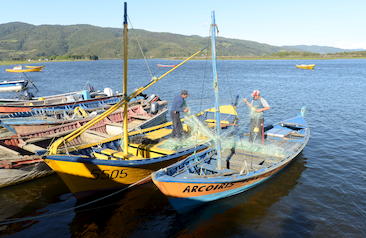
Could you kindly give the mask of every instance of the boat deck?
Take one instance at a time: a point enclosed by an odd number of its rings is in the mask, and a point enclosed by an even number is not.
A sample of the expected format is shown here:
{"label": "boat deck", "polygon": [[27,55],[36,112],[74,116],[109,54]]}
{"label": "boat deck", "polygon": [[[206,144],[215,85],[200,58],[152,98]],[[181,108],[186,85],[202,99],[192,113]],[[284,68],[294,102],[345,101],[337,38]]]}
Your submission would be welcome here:
{"label": "boat deck", "polygon": [[[239,149],[237,148],[229,150],[225,150],[222,154],[222,158],[226,163],[226,168],[242,173],[256,171],[266,167],[269,167],[282,161],[288,158],[292,154],[301,148],[303,144],[302,141],[295,140],[281,139],[268,138],[264,146],[258,144],[258,148],[254,147],[247,149]],[[287,151],[285,153],[281,151]]]}
{"label": "boat deck", "polygon": [[265,145],[259,144],[251,144],[245,139],[243,140],[243,144],[238,143],[235,148],[223,150],[221,154],[222,166],[223,167],[220,171],[216,167],[216,155],[210,160],[205,163],[200,163],[196,165],[194,170],[190,171],[190,173],[195,173],[197,177],[226,176],[236,174],[245,174],[267,168],[277,164],[287,159],[301,149],[303,145],[303,140],[299,140],[298,137],[293,137],[286,135],[288,137],[282,137],[279,135],[268,136],[265,142]]}

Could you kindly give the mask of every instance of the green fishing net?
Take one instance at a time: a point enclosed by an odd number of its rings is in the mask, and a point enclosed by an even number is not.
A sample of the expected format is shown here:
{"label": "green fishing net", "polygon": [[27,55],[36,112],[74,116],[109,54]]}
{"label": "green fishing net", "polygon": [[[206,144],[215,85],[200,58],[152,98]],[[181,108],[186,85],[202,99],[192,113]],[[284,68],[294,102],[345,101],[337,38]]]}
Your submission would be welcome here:
{"label": "green fishing net", "polygon": [[192,147],[214,140],[215,136],[214,132],[206,125],[195,116],[193,115],[189,115],[184,117],[184,123],[183,127],[185,128],[185,135],[181,138],[170,138],[164,141],[159,147],[159,148],[171,150],[179,150],[179,149]]}
{"label": "green fishing net", "polygon": [[264,155],[280,157],[284,157],[285,153],[284,149],[268,142],[267,142],[263,144],[259,143],[251,142],[246,137],[242,138],[232,137],[221,137],[221,147],[224,149],[230,149],[234,148],[238,150],[244,151],[248,153],[258,153]]}
{"label": "green fishing net", "polygon": [[[185,128],[188,128],[188,132],[182,139],[172,138],[168,139],[162,143],[159,147],[165,149],[174,150],[178,150],[184,148],[193,147],[197,145],[205,143],[209,143],[212,148],[215,144],[216,133],[215,133],[213,128],[209,128],[208,125],[198,119],[196,116],[192,115],[193,116],[186,116],[184,119]],[[226,135],[223,132],[218,139],[221,143],[222,150],[234,148],[240,150],[250,153],[259,153],[264,155],[268,155],[280,157],[285,157],[285,152],[282,148],[275,145],[267,141],[263,144],[255,142],[250,142],[247,137],[231,136]]]}

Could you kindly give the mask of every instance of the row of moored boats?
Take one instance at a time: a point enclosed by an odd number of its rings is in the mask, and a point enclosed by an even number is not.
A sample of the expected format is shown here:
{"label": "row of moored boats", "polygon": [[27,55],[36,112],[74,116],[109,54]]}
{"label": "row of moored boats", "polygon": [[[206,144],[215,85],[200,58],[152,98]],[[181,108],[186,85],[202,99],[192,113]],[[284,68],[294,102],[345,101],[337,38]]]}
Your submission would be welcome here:
{"label": "row of moored boats", "polygon": [[[194,115],[186,116],[182,121],[186,137],[179,140],[171,136],[173,127],[172,122],[166,120],[167,102],[156,95],[145,95],[143,92],[202,51],[202,49],[178,64],[169,65],[169,70],[160,77],[155,77],[148,83],[129,94],[127,92],[127,72],[124,73],[124,90],[122,94],[110,93],[111,90],[95,91],[83,90],[65,94],[9,102],[5,100],[0,105],[0,125],[4,134],[0,140],[0,187],[12,185],[56,172],[76,197],[81,197],[100,192],[126,188],[151,181],[168,197],[174,207],[179,210],[189,209],[200,204],[241,193],[265,181],[281,170],[299,154],[307,143],[310,133],[303,113],[265,127],[265,141],[254,143],[248,139],[249,134],[238,134],[238,116],[235,105],[218,105],[218,79],[216,69],[215,39],[217,31],[213,12],[211,30],[213,77],[214,83],[217,87],[215,107],[206,109]],[[124,16],[124,34],[127,34],[127,12]],[[127,64],[127,55],[123,61]]]}

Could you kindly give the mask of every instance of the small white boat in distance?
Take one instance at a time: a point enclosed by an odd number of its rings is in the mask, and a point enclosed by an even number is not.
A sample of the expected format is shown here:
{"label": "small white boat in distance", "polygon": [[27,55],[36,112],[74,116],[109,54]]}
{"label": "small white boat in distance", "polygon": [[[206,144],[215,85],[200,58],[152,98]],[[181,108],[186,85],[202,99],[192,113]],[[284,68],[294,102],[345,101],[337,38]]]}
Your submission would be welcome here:
{"label": "small white boat in distance", "polygon": [[171,68],[176,66],[178,65],[169,65],[161,64],[157,64],[157,67],[171,67]]}
{"label": "small white boat in distance", "polygon": [[27,88],[28,82],[27,80],[18,80],[14,81],[0,81],[0,92],[18,92],[23,90]]}

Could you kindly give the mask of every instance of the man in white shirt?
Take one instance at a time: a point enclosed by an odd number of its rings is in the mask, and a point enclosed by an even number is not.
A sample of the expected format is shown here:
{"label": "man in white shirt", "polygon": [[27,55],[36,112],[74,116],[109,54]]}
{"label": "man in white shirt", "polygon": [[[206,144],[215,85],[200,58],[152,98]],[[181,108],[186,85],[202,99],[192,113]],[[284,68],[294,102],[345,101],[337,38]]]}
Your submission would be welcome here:
{"label": "man in white shirt", "polygon": [[252,100],[250,103],[245,97],[243,100],[251,110],[250,117],[251,115],[250,126],[250,130],[249,141],[251,142],[261,140],[263,144],[264,142],[264,119],[263,112],[268,110],[271,108],[270,107],[267,101],[260,95],[260,91],[258,90],[254,90],[251,95],[252,96]]}

